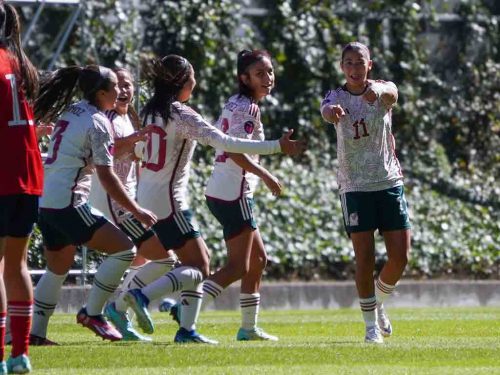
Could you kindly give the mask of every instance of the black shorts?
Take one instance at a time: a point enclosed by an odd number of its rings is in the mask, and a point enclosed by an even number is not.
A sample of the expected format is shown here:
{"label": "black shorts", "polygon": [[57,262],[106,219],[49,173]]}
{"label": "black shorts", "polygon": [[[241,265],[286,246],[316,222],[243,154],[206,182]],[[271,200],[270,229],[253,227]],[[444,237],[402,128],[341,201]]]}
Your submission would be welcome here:
{"label": "black shorts", "polygon": [[155,234],[151,229],[147,229],[134,217],[130,214],[123,220],[117,225],[132,241],[137,248],[145,241],[155,235]]}
{"label": "black shorts", "polygon": [[243,231],[244,228],[248,227],[253,230],[257,230],[257,225],[253,215],[254,199],[244,197],[234,201],[224,201],[207,197],[206,200],[210,211],[221,224],[223,227],[224,240],[228,240],[234,237]]}
{"label": "black shorts", "polygon": [[47,250],[52,251],[57,251],[68,245],[79,245],[84,244],[89,241],[97,230],[105,224],[109,222],[99,211],[93,209],[90,205],[86,203],[77,207],[72,206],[61,209],[54,209],[40,208],[39,225]]}
{"label": "black shorts", "polygon": [[32,232],[34,223],[36,223],[38,215],[38,205],[39,197],[35,195],[21,194],[14,195],[8,195],[0,196],[0,237],[4,237],[8,236],[21,238],[29,236]]}
{"label": "black shorts", "polygon": [[185,210],[180,212],[176,212],[167,218],[160,220],[154,224],[152,228],[158,237],[165,249],[177,249],[182,247],[190,239],[200,237],[200,233],[193,219],[193,214],[191,210]]}

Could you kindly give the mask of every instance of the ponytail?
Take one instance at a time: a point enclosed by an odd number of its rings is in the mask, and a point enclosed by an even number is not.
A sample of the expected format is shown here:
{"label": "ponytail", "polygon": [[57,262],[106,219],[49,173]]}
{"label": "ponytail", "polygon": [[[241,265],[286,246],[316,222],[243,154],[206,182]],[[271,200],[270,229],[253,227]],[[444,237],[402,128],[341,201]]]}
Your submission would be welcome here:
{"label": "ponytail", "polygon": [[84,99],[88,100],[90,104],[95,105],[95,95],[100,90],[108,90],[113,79],[116,80],[116,76],[111,69],[95,65],[90,65],[83,68],[78,66],[72,66],[59,69],[49,75],[46,79],[42,80],[39,94],[35,102],[35,119],[44,122],[51,122],[57,118],[62,113],[72,100],[76,93],[77,87],[82,91]]}
{"label": "ponytail", "polygon": [[149,61],[146,67],[145,72],[146,79],[149,80],[154,89],[153,95],[146,104],[141,113],[142,117],[153,116],[159,114],[166,123],[171,118],[171,109],[172,103],[176,101],[178,96],[184,85],[189,79],[192,69],[191,65],[188,60],[183,57],[176,55],[167,55],[161,59],[155,58]]}
{"label": "ponytail", "polygon": [[69,104],[75,94],[80,75],[82,68],[75,66],[59,69],[52,73],[42,80],[40,88],[39,95],[35,101],[34,112],[36,120],[47,123],[54,121],[64,110]]}
{"label": "ponytail", "polygon": [[20,88],[24,93],[26,97],[30,102],[34,101],[37,95],[38,87],[39,83],[37,70],[23,51],[21,44],[20,31],[20,23],[18,15],[15,9],[12,5],[0,2],[0,47],[6,47],[12,54],[12,58],[14,73],[16,77],[16,81],[20,83]]}

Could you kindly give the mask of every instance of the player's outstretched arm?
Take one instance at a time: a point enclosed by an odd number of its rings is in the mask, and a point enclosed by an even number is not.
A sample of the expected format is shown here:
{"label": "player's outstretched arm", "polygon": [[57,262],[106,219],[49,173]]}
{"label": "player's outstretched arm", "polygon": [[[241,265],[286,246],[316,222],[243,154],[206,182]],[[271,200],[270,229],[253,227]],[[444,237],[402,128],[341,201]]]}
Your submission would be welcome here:
{"label": "player's outstretched arm", "polygon": [[323,119],[327,121],[336,125],[337,125],[340,120],[344,115],[345,117],[345,112],[343,108],[339,105],[327,105],[325,106],[324,106],[321,112]]}
{"label": "player's outstretched arm", "polygon": [[378,99],[379,99],[382,104],[388,109],[395,105],[398,99],[398,91],[396,86],[393,82],[377,80],[378,81],[371,81],[363,97],[367,101],[371,103]]}
{"label": "player's outstretched arm", "polygon": [[157,221],[155,214],[141,207],[132,199],[127,194],[123,185],[113,170],[111,166],[105,166],[95,165],[96,172],[103,187],[110,196],[114,200],[128,211],[132,213],[142,224],[149,228]]}
{"label": "player's outstretched arm", "polygon": [[285,133],[283,135],[279,140],[280,145],[282,153],[289,155],[296,155],[300,154],[304,152],[306,148],[306,142],[303,140],[292,140],[291,137],[294,131],[292,128]]}

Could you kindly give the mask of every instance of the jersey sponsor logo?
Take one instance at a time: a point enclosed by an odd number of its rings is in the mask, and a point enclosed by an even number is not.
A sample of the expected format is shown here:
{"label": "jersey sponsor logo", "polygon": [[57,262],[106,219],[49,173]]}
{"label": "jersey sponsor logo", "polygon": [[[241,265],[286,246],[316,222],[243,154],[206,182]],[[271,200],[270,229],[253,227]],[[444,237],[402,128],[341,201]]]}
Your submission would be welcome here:
{"label": "jersey sponsor logo", "polygon": [[246,121],[244,125],[244,129],[247,134],[252,134],[254,129],[254,123],[251,121]]}

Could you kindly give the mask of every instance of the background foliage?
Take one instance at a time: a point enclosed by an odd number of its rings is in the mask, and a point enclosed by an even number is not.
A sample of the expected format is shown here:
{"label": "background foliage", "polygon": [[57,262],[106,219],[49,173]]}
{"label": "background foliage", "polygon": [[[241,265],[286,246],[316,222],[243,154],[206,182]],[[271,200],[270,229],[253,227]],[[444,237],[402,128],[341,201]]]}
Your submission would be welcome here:
{"label": "background foliage", "polygon": [[[343,83],[339,63],[342,46],[353,39],[370,45],[374,62],[373,77],[394,81],[399,87],[399,102],[394,112],[394,129],[399,157],[405,171],[407,195],[412,213],[413,232],[412,257],[407,277],[434,277],[438,276],[500,278],[500,82],[498,6],[495,2],[475,0],[449,1],[256,1],[200,0],[178,1],[143,0],[135,6],[122,0],[85,1],[83,15],[60,60],[60,65],[96,62],[107,66],[126,65],[140,76],[141,59],[153,54],[178,53],[188,58],[196,68],[198,84],[192,104],[209,119],[216,119],[224,101],[235,89],[235,61],[237,52],[244,48],[266,48],[274,55],[278,86],[274,94],[261,106],[268,138],[277,138],[285,127],[294,128],[299,136],[308,139],[309,151],[298,160],[278,156],[268,157],[262,162],[288,186],[283,197],[275,200],[262,186],[257,195],[257,216],[269,255],[268,276],[274,278],[351,278],[353,271],[353,251],[344,232],[335,179],[336,164],[335,133],[319,116],[319,103],[326,91]],[[225,250],[219,225],[206,209],[202,192],[211,168],[213,151],[200,146],[195,157],[191,187],[192,206],[196,211],[206,240],[213,252],[213,263],[216,267],[224,260]],[[43,68],[44,47],[56,31],[51,17],[62,17],[61,9],[55,8],[48,11],[28,49],[35,62]],[[38,253],[39,239],[35,237],[30,260],[35,267],[43,263]],[[378,266],[385,260],[383,242],[377,241]],[[29,18],[33,10],[23,8],[24,18]],[[252,12],[249,2],[265,12]],[[147,95],[147,88],[140,96],[141,102]]]}

